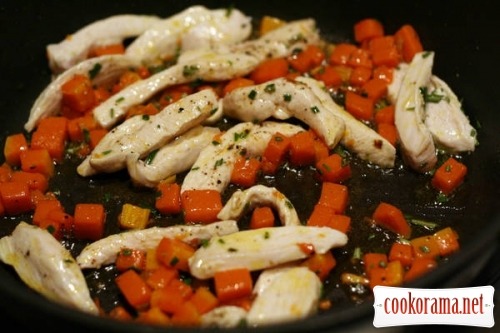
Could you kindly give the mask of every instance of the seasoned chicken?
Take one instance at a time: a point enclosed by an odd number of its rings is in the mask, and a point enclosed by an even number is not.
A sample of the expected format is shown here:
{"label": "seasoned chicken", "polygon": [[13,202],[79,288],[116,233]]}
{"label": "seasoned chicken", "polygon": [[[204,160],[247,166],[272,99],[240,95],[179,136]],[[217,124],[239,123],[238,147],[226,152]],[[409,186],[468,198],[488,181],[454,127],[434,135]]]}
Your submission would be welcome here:
{"label": "seasoned chicken", "polygon": [[237,158],[244,152],[249,156],[261,156],[266,146],[272,135],[278,131],[286,135],[291,135],[304,129],[295,125],[266,122],[262,126],[248,122],[243,122],[234,126],[220,136],[220,143],[207,145],[200,153],[192,168],[186,176],[181,187],[181,192],[193,189],[212,189],[221,192],[226,188],[229,183],[234,164]]}
{"label": "seasoned chicken", "polygon": [[180,58],[177,64],[157,73],[146,79],[131,84],[98,106],[93,111],[94,117],[101,126],[109,128],[122,119],[130,107],[144,102],[160,91],[170,86],[202,80],[211,82],[228,80],[233,78],[248,75],[260,62],[269,57],[279,57],[291,54],[295,48],[318,41],[319,37],[313,20],[302,20],[292,22],[257,39],[228,46],[222,45],[213,49],[197,51],[186,58]]}
{"label": "seasoned chicken", "polygon": [[285,195],[273,187],[269,187],[262,185],[256,185],[247,189],[235,191],[231,196],[217,216],[221,220],[231,219],[238,220],[248,211],[251,210],[257,206],[269,206],[274,208],[277,212],[280,218],[281,223],[285,226],[301,225],[300,220],[292,203],[287,199]]}
{"label": "seasoned chicken", "polygon": [[[425,87],[421,87],[420,91],[423,95],[425,107],[424,112],[425,125],[432,135],[434,144],[443,150],[454,153],[473,151],[477,143],[476,131],[470,123],[469,119],[463,112],[461,103],[458,98],[448,85],[441,79],[435,75],[431,75],[430,79]],[[402,88],[403,80],[408,71],[409,65],[402,64],[394,71],[393,80],[389,86],[389,97],[392,103],[396,103],[399,93]]]}
{"label": "seasoned chicken", "polygon": [[188,8],[153,25],[133,41],[126,49],[126,54],[146,64],[150,64],[176,56],[177,53],[200,48],[209,48],[217,44],[230,44],[242,41],[249,37],[251,30],[251,19],[236,9],[229,10],[221,9],[210,10],[203,6],[196,5]]}
{"label": "seasoned chicken", "polygon": [[34,103],[30,111],[29,119],[24,126],[27,132],[31,132],[36,126],[40,120],[49,116],[56,115],[61,109],[62,94],[61,89],[62,85],[77,74],[89,76],[93,84],[98,85],[115,80],[125,71],[137,67],[139,63],[128,57],[121,55],[107,55],[99,57],[93,58],[83,61],[61,74],[47,86],[37,98]]}
{"label": "seasoned chicken", "polygon": [[212,143],[205,147],[200,153],[197,159],[184,179],[181,188],[181,192],[193,189],[214,189],[221,192],[225,189],[229,182],[232,170],[235,162],[241,151],[244,147],[241,144],[249,134],[252,129],[255,125],[249,122],[245,123],[240,123],[234,126],[220,136],[220,143]]}
{"label": "seasoned chicken", "polygon": [[75,260],[67,249],[46,230],[24,222],[20,222],[10,236],[5,236],[0,239],[0,260],[6,264],[13,266],[19,276],[29,287],[53,301],[70,306],[91,314],[98,315],[98,308],[92,299],[83,274]]}
{"label": "seasoned chicken", "polygon": [[[126,141],[127,136],[132,136],[139,131],[142,127],[146,125],[145,119],[140,115],[136,115],[126,120],[118,126],[114,128],[103,137],[100,141],[98,146],[103,147],[108,147],[110,150],[116,147],[121,141]],[[91,155],[88,155],[77,167],[77,173],[81,176],[86,177],[94,175],[100,172],[100,170],[94,168],[90,163]]]}
{"label": "seasoned chicken", "polygon": [[403,79],[400,91],[399,91],[395,107],[395,123],[398,133],[404,160],[411,168],[419,172],[425,172],[431,170],[435,165],[437,161],[436,151],[432,135],[425,123],[425,103],[420,90],[429,84],[432,73],[432,69],[434,57],[434,52],[420,52],[414,56]]}
{"label": "seasoned chicken", "polygon": [[127,170],[134,184],[149,187],[155,187],[162,180],[179,173],[187,170],[192,167],[202,149],[211,144],[215,135],[221,132],[217,127],[211,127],[197,126],[176,138],[157,150],[152,152],[153,156],[149,159],[143,160],[130,156],[127,160]]}
{"label": "seasoned chicken", "polygon": [[396,148],[389,143],[386,139],[354,117],[342,107],[335,103],[329,94],[325,91],[323,83],[312,78],[300,77],[297,80],[307,85],[311,90],[326,107],[326,109],[334,113],[338,118],[342,119],[345,125],[345,130],[341,139],[341,144],[349,150],[357,155],[362,159],[375,164],[381,167],[393,167],[395,162],[396,154]]}
{"label": "seasoned chicken", "polygon": [[[141,127],[136,125],[137,120],[132,123],[135,131],[128,130],[130,123],[126,121],[109,132],[105,137],[94,149],[90,155],[89,162],[92,168],[100,172],[114,172],[126,167],[127,158],[131,156],[135,159],[144,157],[152,151],[161,147],[168,142],[192,128],[200,124],[211,115],[211,111],[217,106],[217,97],[212,90],[203,90],[187,96],[174,103],[167,106],[157,114],[149,117],[140,117],[144,123]],[[126,135],[122,135],[125,131]],[[110,138],[106,138],[109,134]]]}
{"label": "seasoned chicken", "polygon": [[332,248],[344,246],[349,238],[343,233],[330,227],[313,227],[301,226],[286,226],[246,230],[222,236],[215,236],[204,246],[197,249],[195,253],[189,260],[190,273],[198,279],[207,279],[213,277],[216,272],[236,268],[245,267],[252,271],[265,269],[305,258],[309,255],[301,249],[300,244],[311,244],[316,253],[324,253]]}
{"label": "seasoned chicken", "polygon": [[425,124],[431,133],[433,137],[435,144],[447,151],[455,153],[470,151],[474,151],[477,142],[476,131],[470,123],[468,118],[463,112],[461,103],[455,94],[447,84],[437,76],[432,75],[429,84],[426,88],[425,103]]}
{"label": "seasoned chicken", "polygon": [[141,230],[132,230],[108,236],[92,243],[86,246],[75,260],[82,269],[91,268],[99,268],[114,262],[119,251],[124,248],[143,250],[155,248],[164,237],[175,238],[188,242],[207,240],[215,236],[221,236],[237,232],[239,231],[236,221],[228,220],[224,221],[220,221],[205,225],[178,225],[167,227],[153,227]]}
{"label": "seasoned chicken", "polygon": [[280,78],[265,83],[236,89],[225,96],[223,110],[227,116],[244,121],[260,122],[271,117],[281,119],[292,116],[300,120],[308,125],[312,128],[322,137],[329,148],[334,148],[341,139],[345,129],[344,121],[335,115],[333,111],[329,110],[327,105],[323,104],[307,85],[299,81],[291,82],[284,78]]}
{"label": "seasoned chicken", "polygon": [[285,267],[265,270],[259,276],[254,289],[256,296],[246,317],[247,324],[252,327],[287,322],[302,319],[317,312],[318,304],[322,290],[322,283],[318,276],[307,267]]}
{"label": "seasoned chicken", "polygon": [[51,70],[56,74],[58,74],[76,65],[80,62],[88,58],[89,52],[93,47],[121,43],[124,39],[138,36],[155,24],[161,21],[160,17],[149,15],[142,15],[122,14],[95,21],[70,35],[60,42],[56,44],[51,44],[47,46],[47,54]]}

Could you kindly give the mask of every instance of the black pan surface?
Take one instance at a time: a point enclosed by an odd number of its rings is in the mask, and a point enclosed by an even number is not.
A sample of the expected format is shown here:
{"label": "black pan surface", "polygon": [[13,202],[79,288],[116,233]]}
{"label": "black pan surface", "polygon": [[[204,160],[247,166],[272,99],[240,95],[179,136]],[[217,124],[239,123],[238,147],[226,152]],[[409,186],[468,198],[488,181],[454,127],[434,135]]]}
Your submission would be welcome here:
{"label": "black pan surface", "polygon": [[[478,138],[480,144],[474,153],[464,159],[469,167],[468,179],[453,199],[453,205],[418,206],[418,190],[412,177],[404,178],[405,186],[394,195],[404,210],[446,222],[456,228],[461,236],[462,249],[435,272],[412,284],[417,287],[458,287],[470,285],[498,245],[500,225],[499,205],[500,183],[499,105],[498,82],[500,71],[497,64],[500,57],[497,23],[493,4],[487,1],[466,2],[430,1],[417,1],[396,3],[392,1],[303,1],[289,2],[270,0],[265,2],[235,1],[95,1],[49,1],[40,2],[28,1],[1,1],[0,6],[0,39],[2,43],[0,54],[0,143],[2,148],[5,136],[21,130],[34,100],[51,79],[45,56],[45,45],[62,40],[68,34],[95,20],[120,13],[153,14],[166,17],[194,4],[203,4],[211,8],[234,6],[248,14],[257,17],[267,14],[289,20],[314,16],[324,36],[334,42],[352,40],[352,27],[355,22],[365,17],[375,17],[382,21],[387,31],[393,31],[405,23],[412,23],[419,33],[425,48],[436,52],[434,73],[446,81],[463,101],[463,106],[479,133]],[[70,331],[121,332],[160,332],[158,329],[114,322],[77,313],[46,301],[23,286],[6,266],[0,266],[0,308],[15,322],[27,328],[45,328],[57,332]],[[346,306],[301,322],[265,329],[239,329],[238,332],[254,331],[259,332],[326,332],[349,329],[358,329],[360,321],[372,329],[373,305],[368,302],[358,306]],[[70,203],[78,201],[78,193],[88,191],[87,183],[77,179],[62,179],[58,185],[74,191],[65,199]],[[373,185],[369,190],[383,196],[391,187],[380,178],[378,186]],[[4,218],[1,222],[0,230],[4,233],[15,225],[14,219]],[[181,328],[170,331],[188,332]]]}

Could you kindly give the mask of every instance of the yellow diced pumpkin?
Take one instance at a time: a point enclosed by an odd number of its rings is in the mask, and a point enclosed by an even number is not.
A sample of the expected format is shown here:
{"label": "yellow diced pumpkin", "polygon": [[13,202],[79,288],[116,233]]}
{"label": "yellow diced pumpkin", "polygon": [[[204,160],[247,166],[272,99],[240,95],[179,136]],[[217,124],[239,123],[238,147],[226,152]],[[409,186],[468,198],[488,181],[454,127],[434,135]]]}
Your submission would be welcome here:
{"label": "yellow diced pumpkin", "polygon": [[126,229],[143,229],[146,227],[149,220],[150,213],[150,209],[144,208],[130,204],[123,204],[121,213],[119,216],[119,223],[121,228]]}
{"label": "yellow diced pumpkin", "polygon": [[259,32],[260,36],[261,36],[269,32],[286,24],[286,21],[280,19],[275,17],[269,16],[264,16],[261,21],[260,23]]}

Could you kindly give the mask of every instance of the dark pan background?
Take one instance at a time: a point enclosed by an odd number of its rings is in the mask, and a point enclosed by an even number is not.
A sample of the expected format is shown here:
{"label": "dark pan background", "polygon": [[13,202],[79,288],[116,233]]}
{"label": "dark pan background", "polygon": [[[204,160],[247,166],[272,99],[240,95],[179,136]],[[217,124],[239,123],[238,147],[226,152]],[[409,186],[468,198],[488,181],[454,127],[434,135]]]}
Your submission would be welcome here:
{"label": "dark pan background", "polygon": [[[1,0],[0,8],[0,147],[5,136],[20,131],[28,117],[29,110],[36,97],[51,80],[45,54],[45,45],[62,40],[68,34],[98,19],[121,13],[151,14],[166,17],[194,4],[203,4],[211,8],[234,6],[253,16],[271,15],[290,20],[314,16],[323,34],[335,42],[352,40],[352,25],[361,18],[374,17],[382,21],[387,31],[394,31],[404,23],[412,23],[419,33],[425,48],[436,52],[434,73],[446,81],[463,101],[464,109],[479,132],[479,145],[474,153],[465,160],[470,167],[461,200],[467,203],[463,210],[446,212],[452,215],[462,236],[462,250],[434,273],[416,283],[415,287],[458,287],[498,283],[500,260],[498,252],[500,221],[500,134],[500,101],[499,84],[500,36],[498,26],[498,11],[493,1],[363,1],[359,0],[341,1],[200,1],[134,1],[130,0],[114,1],[97,0],[75,1],[11,1]],[[158,329],[119,324],[77,313],[48,302],[25,288],[0,265],[0,324],[11,327],[19,324],[20,331],[49,329],[55,332],[159,332]],[[373,310],[369,303],[359,307],[340,310],[299,323],[267,329],[246,330],[242,329],[237,332],[320,332],[372,330]],[[463,327],[462,332],[479,332],[492,330]],[[416,332],[427,328],[411,327],[400,331]],[[409,210],[413,205],[410,199],[406,204]],[[188,332],[181,329],[172,329],[171,332]]]}

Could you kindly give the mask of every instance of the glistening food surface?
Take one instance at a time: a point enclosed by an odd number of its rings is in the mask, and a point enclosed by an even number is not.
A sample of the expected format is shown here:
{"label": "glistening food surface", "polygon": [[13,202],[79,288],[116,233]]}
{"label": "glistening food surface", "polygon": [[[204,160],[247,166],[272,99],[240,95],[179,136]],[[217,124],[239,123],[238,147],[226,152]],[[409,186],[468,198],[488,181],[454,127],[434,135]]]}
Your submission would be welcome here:
{"label": "glistening food surface", "polygon": [[[459,154],[474,151],[475,135],[452,91],[432,73],[433,52],[418,48],[418,36],[408,25],[395,32],[385,32],[375,19],[362,20],[354,29],[353,43],[336,45],[321,40],[313,19],[286,22],[266,17],[253,35],[247,18],[233,9],[215,13],[197,6],[188,13],[196,24],[178,32],[170,26],[174,41],[170,54],[161,53],[162,63],[131,54],[132,47],[116,42],[124,36],[113,36],[113,43],[98,47],[90,41],[87,55],[61,72],[55,55],[49,52],[51,68],[59,75],[36,101],[22,135],[6,138],[1,201],[7,217],[20,215],[36,229],[20,224],[14,235],[2,239],[2,260],[18,269],[22,263],[28,263],[26,276],[32,277],[35,262],[51,269],[42,251],[28,258],[23,254],[39,246],[32,242],[45,228],[54,236],[42,244],[45,252],[52,243],[55,257],[71,266],[50,279],[55,288],[28,279],[24,282],[57,301],[70,302],[53,289],[66,287],[69,276],[85,300],[76,300],[73,305],[96,313],[96,299],[107,316],[122,316],[117,304],[125,306],[127,315],[149,323],[232,326],[243,320],[252,326],[300,318],[337,305],[336,298],[356,302],[370,296],[370,288],[376,284],[401,285],[418,269],[431,268],[458,247],[455,230],[447,228],[447,218],[422,222],[423,216],[405,216],[393,202],[387,202],[384,182],[407,177],[398,187],[412,186],[421,189],[418,203],[425,208],[454,203],[454,194],[466,173]],[[232,39],[204,33],[204,28],[214,28],[213,14],[228,20],[236,17],[244,33]],[[284,299],[275,295],[298,279],[309,281],[306,296],[290,292]],[[135,42],[169,20],[136,17],[142,30]],[[58,192],[58,183],[70,178],[88,197]],[[197,223],[197,231],[166,229],[166,239],[150,227]],[[137,257],[146,261],[133,269],[117,261],[123,257]],[[103,23],[92,38],[109,43],[109,33]],[[110,279],[105,289],[119,291],[115,296],[100,297],[104,274]],[[292,315],[275,310],[298,302],[304,307]],[[271,221],[259,218],[256,208],[272,207]],[[150,275],[163,273],[166,267],[171,280],[154,283]],[[131,279],[144,284],[139,293],[129,288]],[[173,309],[167,300],[185,291]],[[119,230],[124,232],[120,238],[101,238]],[[431,114],[452,120],[432,122]],[[196,139],[209,127],[209,138]],[[73,251],[70,259],[60,244]],[[221,280],[233,287],[220,288]],[[62,55],[78,54],[71,49]],[[321,283],[328,292],[320,294]],[[216,229],[218,219],[225,223]],[[184,45],[201,46],[194,50]],[[78,271],[83,268],[84,282]]]}

